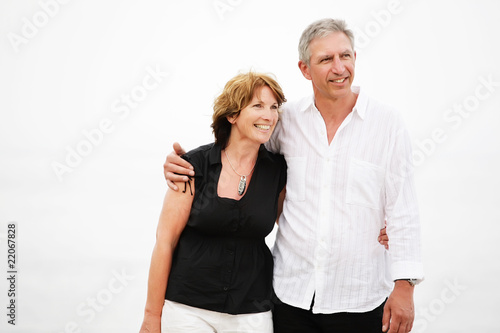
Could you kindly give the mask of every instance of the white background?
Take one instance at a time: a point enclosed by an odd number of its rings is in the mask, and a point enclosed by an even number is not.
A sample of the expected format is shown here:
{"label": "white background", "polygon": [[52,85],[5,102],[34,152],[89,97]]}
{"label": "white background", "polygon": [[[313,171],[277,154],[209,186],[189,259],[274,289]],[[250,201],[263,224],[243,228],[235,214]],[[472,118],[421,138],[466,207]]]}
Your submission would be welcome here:
{"label": "white background", "polygon": [[[148,269],[158,216],[166,187],[161,167],[175,140],[188,149],[212,141],[210,126],[212,101],[229,78],[248,69],[275,73],[290,101],[312,93],[310,83],[300,75],[296,48],[301,32],[312,21],[326,17],[344,18],[358,35],[355,85],[361,85],[371,96],[400,108],[415,142],[416,175],[421,211],[426,281],[416,288],[416,319],[414,332],[499,332],[499,227],[500,149],[499,112],[500,92],[499,1],[487,0],[270,1],[254,0],[137,1],[26,1],[2,0],[0,7],[0,259],[0,332],[139,332],[146,295]],[[7,324],[7,223],[17,222],[18,270],[16,327]],[[135,107],[125,107],[122,97],[135,93]],[[103,120],[109,124],[101,138],[95,131]],[[161,72],[157,83],[147,78],[154,70]],[[80,160],[68,152],[80,149]],[[94,133],[93,145],[84,133]],[[149,90],[140,87],[146,78]],[[67,167],[56,172],[55,165]]]}

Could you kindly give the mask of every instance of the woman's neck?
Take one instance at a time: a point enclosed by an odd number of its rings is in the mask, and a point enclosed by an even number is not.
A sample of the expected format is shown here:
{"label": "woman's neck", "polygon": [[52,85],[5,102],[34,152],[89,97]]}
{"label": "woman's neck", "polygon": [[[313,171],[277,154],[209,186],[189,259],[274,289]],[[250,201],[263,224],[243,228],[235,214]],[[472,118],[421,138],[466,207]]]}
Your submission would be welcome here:
{"label": "woman's neck", "polygon": [[243,174],[250,172],[253,168],[256,162],[258,153],[260,146],[259,144],[251,143],[244,142],[243,140],[229,140],[224,152],[226,153],[229,160],[232,165],[238,173]]}

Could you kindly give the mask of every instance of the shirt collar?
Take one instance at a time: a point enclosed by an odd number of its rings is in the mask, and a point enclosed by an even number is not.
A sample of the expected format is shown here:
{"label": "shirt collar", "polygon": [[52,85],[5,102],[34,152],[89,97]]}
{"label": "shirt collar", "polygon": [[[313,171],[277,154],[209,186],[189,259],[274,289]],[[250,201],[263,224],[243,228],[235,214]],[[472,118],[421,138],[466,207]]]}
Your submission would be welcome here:
{"label": "shirt collar", "polygon": [[[208,159],[210,165],[217,164],[221,164],[221,152],[222,150],[220,144],[219,144],[214,143],[210,151]],[[271,161],[272,161],[272,159],[269,152],[262,143],[259,148],[258,156],[257,160],[263,159],[267,159]]]}
{"label": "shirt collar", "polygon": [[368,99],[366,95],[362,89],[358,86],[353,86],[352,89],[353,92],[358,95],[356,103],[353,109],[353,112],[356,112],[361,119],[363,120],[365,119],[368,101]]}

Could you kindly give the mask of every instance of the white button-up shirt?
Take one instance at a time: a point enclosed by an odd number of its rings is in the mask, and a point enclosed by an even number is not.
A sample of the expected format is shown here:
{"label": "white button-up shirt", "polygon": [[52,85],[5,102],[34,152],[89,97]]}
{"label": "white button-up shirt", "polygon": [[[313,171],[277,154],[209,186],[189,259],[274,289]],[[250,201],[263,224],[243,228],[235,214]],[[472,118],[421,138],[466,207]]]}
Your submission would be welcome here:
{"label": "white button-up shirt", "polygon": [[[364,312],[372,310],[381,304],[390,293],[395,279],[404,278],[423,279],[420,249],[420,225],[414,185],[410,139],[399,115],[392,109],[368,97],[357,87],[352,88],[358,96],[356,105],[340,126],[330,145],[328,141],[325,122],[316,107],[312,96],[293,103],[287,103],[272,137],[267,146],[270,150],[284,155],[287,163],[287,173],[286,196],[273,251],[275,260],[274,275],[274,288],[279,299],[287,304],[308,310],[314,295],[313,313]],[[386,219],[389,239],[389,251],[378,243],[377,239]]]}

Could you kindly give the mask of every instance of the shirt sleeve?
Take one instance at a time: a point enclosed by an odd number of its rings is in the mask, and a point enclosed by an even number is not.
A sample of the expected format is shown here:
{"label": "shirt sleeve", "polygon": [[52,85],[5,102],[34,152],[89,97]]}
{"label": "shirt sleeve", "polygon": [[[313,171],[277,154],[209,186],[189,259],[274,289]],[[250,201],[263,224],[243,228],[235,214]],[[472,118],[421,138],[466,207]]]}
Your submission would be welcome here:
{"label": "shirt sleeve", "polygon": [[199,155],[201,154],[194,154],[191,152],[189,152],[185,154],[180,157],[190,163],[193,167],[195,172],[195,177],[199,177],[202,176],[202,169],[200,166]]}
{"label": "shirt sleeve", "polygon": [[185,160],[190,163],[193,167],[195,172],[195,178],[202,178],[206,172],[207,159],[210,152],[214,145],[214,143],[209,143],[211,144],[206,144],[192,150],[181,156]]}
{"label": "shirt sleeve", "polygon": [[281,130],[282,124],[282,120],[278,121],[272,134],[269,140],[264,144],[267,150],[274,153],[280,153],[280,149],[279,134]]}
{"label": "shirt sleeve", "polygon": [[385,211],[387,222],[387,232],[389,239],[389,254],[391,258],[391,276],[393,280],[400,279],[412,279],[423,280],[424,276],[421,255],[421,233],[418,206],[414,181],[414,173],[410,138],[406,129],[402,127],[396,130],[391,140],[388,157],[388,166],[385,185],[386,204]]}
{"label": "shirt sleeve", "polygon": [[281,170],[280,173],[279,188],[280,192],[282,191],[286,184],[287,178],[287,165],[284,156],[280,155],[280,166]]}

